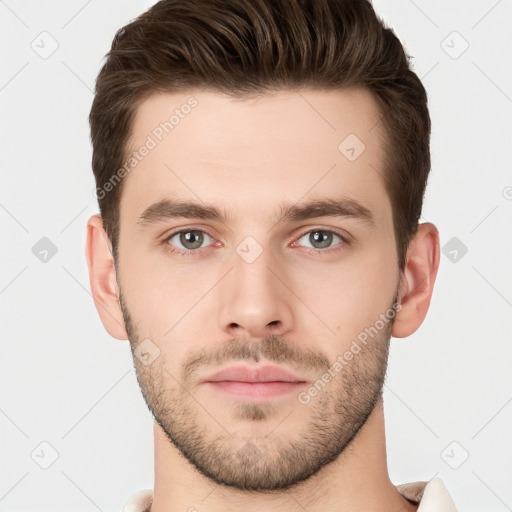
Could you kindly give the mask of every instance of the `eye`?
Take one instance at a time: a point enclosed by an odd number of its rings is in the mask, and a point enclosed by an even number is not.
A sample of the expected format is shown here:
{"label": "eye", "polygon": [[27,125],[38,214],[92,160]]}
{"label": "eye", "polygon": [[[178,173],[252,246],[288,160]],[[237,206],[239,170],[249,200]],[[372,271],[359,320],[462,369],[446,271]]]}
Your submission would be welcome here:
{"label": "eye", "polygon": [[339,241],[336,245],[342,242],[346,242],[346,240],[340,235],[335,232],[330,230],[320,229],[316,229],[307,232],[302,235],[294,244],[295,245],[300,242],[300,245],[314,249],[319,250],[329,248],[332,246],[333,240],[338,239]]}
{"label": "eye", "polygon": [[165,242],[171,244],[175,246],[180,250],[193,251],[197,249],[201,248],[204,242],[209,240],[211,244],[212,238],[207,233],[201,230],[186,230],[180,231],[170,235]]}

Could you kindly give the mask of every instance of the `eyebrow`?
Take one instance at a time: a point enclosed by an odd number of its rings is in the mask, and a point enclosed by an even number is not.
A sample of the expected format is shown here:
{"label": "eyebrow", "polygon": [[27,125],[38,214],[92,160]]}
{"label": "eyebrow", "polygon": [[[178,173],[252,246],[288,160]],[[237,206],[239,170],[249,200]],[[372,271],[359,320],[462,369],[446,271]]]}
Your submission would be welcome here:
{"label": "eyebrow", "polygon": [[[375,219],[370,210],[353,199],[347,198],[313,200],[306,203],[289,205],[281,205],[279,217],[277,223],[285,221],[301,221],[322,216],[360,219],[370,225],[375,225]],[[205,205],[194,201],[184,201],[166,198],[146,208],[136,221],[142,228],[170,219],[183,218],[211,220],[227,223],[227,219],[220,209],[214,206]]]}

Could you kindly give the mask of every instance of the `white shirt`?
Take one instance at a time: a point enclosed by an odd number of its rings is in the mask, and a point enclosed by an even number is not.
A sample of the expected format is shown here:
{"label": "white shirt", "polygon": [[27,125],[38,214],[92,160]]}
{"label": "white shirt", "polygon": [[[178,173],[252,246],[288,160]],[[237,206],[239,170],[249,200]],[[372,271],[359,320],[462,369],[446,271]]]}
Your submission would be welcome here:
{"label": "white shirt", "polygon": [[[435,478],[428,482],[416,482],[403,484],[396,486],[399,493],[406,498],[416,504],[421,504],[416,512],[457,512],[456,508],[449,493],[440,478]],[[153,496],[153,492],[150,488],[136,492],[132,495],[126,503],[122,512],[150,512]]]}

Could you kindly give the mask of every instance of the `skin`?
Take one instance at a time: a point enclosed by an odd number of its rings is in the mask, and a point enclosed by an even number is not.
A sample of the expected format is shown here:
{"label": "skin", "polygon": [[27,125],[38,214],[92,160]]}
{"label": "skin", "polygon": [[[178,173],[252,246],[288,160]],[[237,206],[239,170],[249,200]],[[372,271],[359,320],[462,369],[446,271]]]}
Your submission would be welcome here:
{"label": "skin", "polygon": [[[399,495],[387,472],[382,391],[390,336],[405,337],[416,331],[426,316],[439,263],[439,236],[434,224],[422,223],[410,245],[403,274],[399,271],[390,201],[382,180],[385,142],[374,97],[364,89],[325,91],[307,89],[282,91],[242,100],[207,91],[151,95],[138,106],[129,149],[139,148],[155,128],[193,95],[198,104],[125,178],[120,208],[119,262],[115,268],[110,244],[98,214],[88,220],[86,252],[93,298],[105,328],[116,339],[129,339],[140,388],[155,419],[155,480],[152,512],[187,510],[191,507],[201,511],[256,510],[290,511],[294,510],[411,511],[418,507]],[[299,390],[257,402],[227,395],[200,381],[216,370],[238,363],[253,368],[269,363],[290,370],[305,381]],[[354,199],[372,213],[373,224],[360,218],[324,216],[277,222],[281,205],[302,204],[312,199]],[[145,209],[166,197],[216,206],[227,216],[224,221],[179,217],[146,226],[137,221]],[[298,391],[306,391],[350,348],[352,343],[398,300],[399,312],[351,358],[343,356],[345,365],[308,403],[300,403]],[[171,235],[179,230],[207,233],[195,257],[166,251],[169,246],[186,253],[186,239]],[[366,149],[352,162],[337,149],[348,134],[356,134]],[[137,347],[145,341],[157,357],[146,365],[137,356]],[[314,243],[312,232],[327,235],[332,231],[344,238],[328,238],[327,248]],[[236,247],[262,252],[250,263]],[[239,246],[249,235],[255,242]]]}

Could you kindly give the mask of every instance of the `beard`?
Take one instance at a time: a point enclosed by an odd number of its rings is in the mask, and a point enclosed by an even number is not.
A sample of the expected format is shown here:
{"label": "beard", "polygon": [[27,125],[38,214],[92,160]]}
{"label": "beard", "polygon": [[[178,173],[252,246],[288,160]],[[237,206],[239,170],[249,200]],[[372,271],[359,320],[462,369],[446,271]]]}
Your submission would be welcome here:
{"label": "beard", "polygon": [[[148,409],[169,440],[200,473],[215,483],[246,491],[273,491],[289,489],[313,476],[344,453],[365,424],[382,394],[386,374],[391,333],[394,316],[360,350],[307,404],[298,400],[290,415],[298,411],[301,416],[293,432],[282,428],[288,415],[274,428],[270,428],[269,420],[277,421],[283,410],[271,401],[254,403],[234,400],[229,412],[231,421],[220,423],[208,409],[208,404],[193,396],[198,384],[197,371],[212,364],[223,364],[238,360],[257,362],[261,359],[279,364],[284,362],[295,369],[317,374],[319,380],[334,364],[323,354],[298,347],[279,336],[271,335],[263,338],[244,341],[236,338],[217,346],[209,345],[188,355],[181,366],[179,375],[171,375],[161,356],[150,365],[143,365],[133,352],[142,340],[136,330],[120,290],[119,300],[130,342],[138,382]],[[250,430],[238,429],[239,422],[251,425]],[[397,292],[389,309],[396,311]]]}

